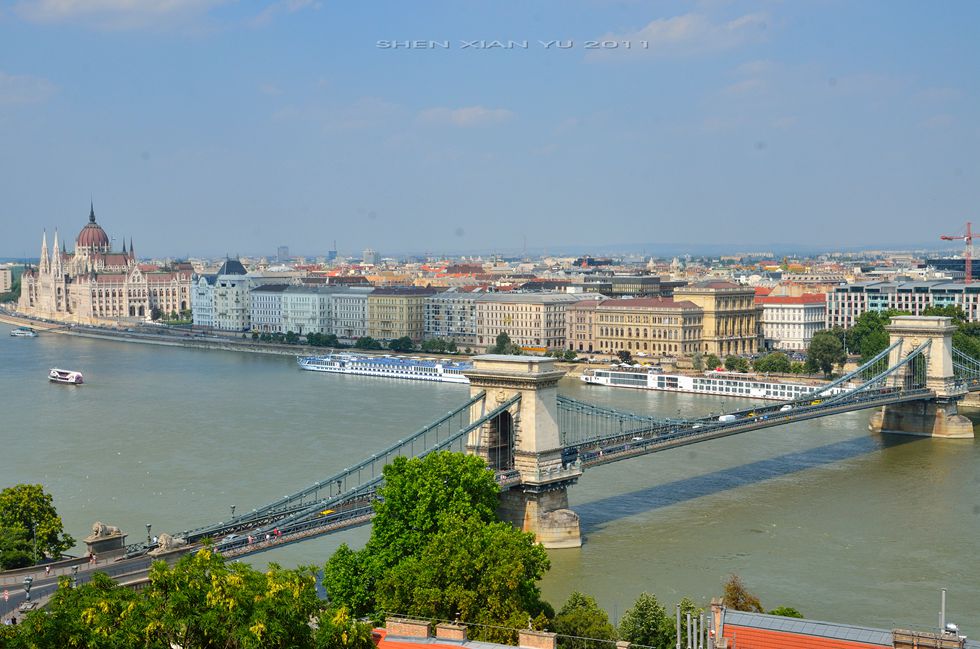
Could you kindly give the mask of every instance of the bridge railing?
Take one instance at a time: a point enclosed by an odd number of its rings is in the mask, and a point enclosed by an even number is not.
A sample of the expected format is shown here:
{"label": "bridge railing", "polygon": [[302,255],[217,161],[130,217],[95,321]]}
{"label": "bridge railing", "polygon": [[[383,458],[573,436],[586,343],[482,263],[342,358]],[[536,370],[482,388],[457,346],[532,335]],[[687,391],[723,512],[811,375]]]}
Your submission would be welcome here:
{"label": "bridge railing", "polygon": [[[383,473],[379,471],[375,475],[344,493],[322,499],[276,520],[256,527],[247,532],[254,537],[264,537],[268,533],[288,534],[330,524],[334,514],[366,506],[374,499],[377,489],[383,481]],[[469,435],[520,401],[521,395],[518,393],[489,412],[433,445],[418,452],[414,457],[424,457],[433,452],[453,449],[464,450]],[[220,551],[230,547],[239,547],[243,540],[237,537],[220,542],[216,546]],[[475,403],[476,397],[470,402]]]}
{"label": "bridge railing", "polygon": [[426,450],[437,447],[448,439],[454,439],[460,429],[468,424],[470,407],[485,398],[485,392],[481,391],[463,404],[404,439],[397,442],[354,465],[296,492],[228,520],[187,531],[177,535],[191,542],[205,537],[218,535],[230,529],[242,529],[270,519],[278,519],[307,509],[312,504],[323,502],[324,497],[345,496],[354,492],[358,487],[375,478],[380,477],[382,468],[398,456],[413,457]]}

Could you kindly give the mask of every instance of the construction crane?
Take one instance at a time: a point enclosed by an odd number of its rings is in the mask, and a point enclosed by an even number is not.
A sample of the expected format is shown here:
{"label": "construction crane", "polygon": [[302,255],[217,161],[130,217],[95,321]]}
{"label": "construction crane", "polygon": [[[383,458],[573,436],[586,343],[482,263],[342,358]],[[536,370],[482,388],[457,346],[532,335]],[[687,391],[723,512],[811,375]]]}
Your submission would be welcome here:
{"label": "construction crane", "polygon": [[972,267],[973,239],[971,227],[971,222],[967,222],[966,225],[965,235],[951,236],[953,235],[941,235],[940,239],[949,241],[961,239],[965,241],[965,251],[964,255],[965,261],[965,284],[971,283],[972,279]]}

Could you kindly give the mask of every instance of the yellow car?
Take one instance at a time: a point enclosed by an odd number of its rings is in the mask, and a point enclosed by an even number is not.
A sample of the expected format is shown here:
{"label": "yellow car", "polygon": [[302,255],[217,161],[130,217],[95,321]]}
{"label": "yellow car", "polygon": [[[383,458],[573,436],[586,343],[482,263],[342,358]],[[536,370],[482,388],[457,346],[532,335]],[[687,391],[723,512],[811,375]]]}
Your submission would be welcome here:
{"label": "yellow car", "polygon": [[322,511],[319,513],[323,516],[329,515],[330,514],[335,513],[335,510],[330,509],[326,509]]}

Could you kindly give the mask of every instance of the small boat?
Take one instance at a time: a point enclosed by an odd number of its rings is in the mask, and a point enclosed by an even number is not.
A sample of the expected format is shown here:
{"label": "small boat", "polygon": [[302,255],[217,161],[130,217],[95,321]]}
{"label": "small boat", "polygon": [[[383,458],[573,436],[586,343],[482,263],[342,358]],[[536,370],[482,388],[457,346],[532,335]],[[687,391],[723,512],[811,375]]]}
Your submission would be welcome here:
{"label": "small boat", "polygon": [[79,385],[83,383],[83,376],[81,372],[52,368],[49,372],[49,380],[52,382]]}
{"label": "small boat", "polygon": [[20,327],[10,331],[10,336],[19,337],[37,337],[38,334],[32,328],[26,327]]}

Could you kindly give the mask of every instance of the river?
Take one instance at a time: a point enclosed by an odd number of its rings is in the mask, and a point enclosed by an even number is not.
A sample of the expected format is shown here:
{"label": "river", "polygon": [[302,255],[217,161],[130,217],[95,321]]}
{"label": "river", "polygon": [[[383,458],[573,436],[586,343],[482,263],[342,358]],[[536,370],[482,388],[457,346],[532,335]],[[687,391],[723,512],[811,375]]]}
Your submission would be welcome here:
{"label": "river", "polygon": [[[553,567],[542,583],[543,594],[558,607],[572,589],[591,593],[617,619],[643,590],[671,604],[686,594],[702,604],[720,594],[723,578],[736,571],[767,608],[794,606],[810,618],[881,627],[928,627],[936,625],[940,587],[949,589],[947,616],[971,636],[980,635],[980,563],[973,559],[980,543],[980,445],[972,440],[940,440],[873,435],[867,431],[868,413],[859,412],[739,435],[588,470],[570,493],[571,507],[580,514],[585,542],[581,549],[549,551]],[[35,339],[11,338],[0,324],[0,486],[39,481],[52,495],[70,533],[80,541],[96,520],[121,527],[133,542],[150,533],[176,532],[229,516],[232,504],[243,512],[320,479],[409,434],[465,400],[468,387],[301,372],[290,357],[158,347],[43,334]],[[604,388],[564,379],[559,391],[570,396],[631,411],[696,415],[749,403],[732,399]],[[339,544],[362,545],[370,530],[365,527],[254,556],[252,563],[321,564]],[[84,371],[87,384],[79,387],[49,384],[45,374],[54,366]]]}

